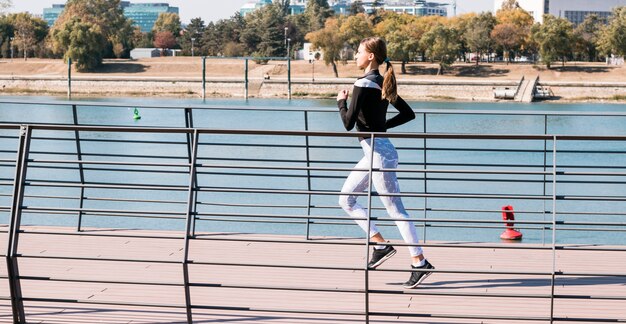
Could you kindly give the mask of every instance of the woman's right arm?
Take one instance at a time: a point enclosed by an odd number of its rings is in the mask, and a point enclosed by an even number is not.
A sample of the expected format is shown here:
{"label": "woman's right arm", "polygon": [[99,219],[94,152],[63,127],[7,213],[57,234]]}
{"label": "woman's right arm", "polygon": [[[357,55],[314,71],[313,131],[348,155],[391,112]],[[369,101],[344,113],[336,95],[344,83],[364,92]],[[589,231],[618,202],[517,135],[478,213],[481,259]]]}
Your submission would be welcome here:
{"label": "woman's right arm", "polygon": [[356,122],[361,105],[360,101],[361,101],[363,97],[361,94],[360,87],[353,86],[353,93],[349,108],[348,106],[347,99],[338,99],[338,106],[341,118],[343,122],[344,126],[348,131],[353,129]]}

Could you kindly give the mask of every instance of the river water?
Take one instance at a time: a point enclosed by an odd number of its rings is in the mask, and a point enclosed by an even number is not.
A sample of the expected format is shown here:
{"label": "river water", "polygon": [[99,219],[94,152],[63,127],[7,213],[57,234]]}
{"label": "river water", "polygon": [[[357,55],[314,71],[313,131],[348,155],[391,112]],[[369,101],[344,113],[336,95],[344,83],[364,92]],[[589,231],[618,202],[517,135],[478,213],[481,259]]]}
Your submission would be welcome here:
{"label": "river water", "polygon": [[[426,185],[420,173],[400,173],[402,191],[407,193],[503,195],[509,198],[433,198],[405,197],[404,202],[412,217],[432,219],[426,228],[418,222],[420,236],[430,240],[445,240],[487,242],[497,241],[502,228],[480,228],[478,223],[461,223],[460,220],[499,220],[501,206],[512,204],[517,211],[516,220],[552,222],[553,201],[516,198],[516,195],[553,195],[551,176],[544,185],[542,175],[430,174]],[[624,104],[550,104],[409,102],[418,113],[416,120],[392,131],[422,133],[425,125],[429,133],[482,134],[620,136],[626,135],[626,117],[604,115],[626,111]],[[281,108],[277,111],[196,109],[193,114],[194,127],[226,129],[305,130],[304,112],[286,110],[297,108],[328,107],[327,111],[308,112],[308,127],[311,131],[345,131],[334,108],[334,100],[232,99],[212,99],[205,102],[193,99],[135,98],[91,98],[78,101],[78,120],[80,124],[97,125],[185,127],[185,117],[181,109],[157,109],[139,108],[140,120],[132,119],[134,108],[143,105],[192,105]],[[553,141],[509,140],[428,140],[429,152],[424,156],[422,139],[393,139],[400,153],[400,168],[421,169],[425,161],[432,170],[508,170],[544,171],[544,161],[551,171]],[[557,241],[561,243],[607,244],[626,244],[626,226],[613,226],[624,223],[626,204],[618,199],[575,200],[567,197],[626,197],[623,176],[563,176],[558,176],[556,195],[565,198],[556,201],[556,219],[567,223],[558,226]],[[224,215],[237,214],[306,215],[307,195],[229,194],[206,191],[199,194],[198,212],[213,220],[197,222],[198,231],[273,233],[302,235],[307,230],[304,224],[231,222],[215,221]],[[241,164],[240,158],[260,159],[265,166],[302,166],[306,150],[279,146],[302,145],[305,138],[290,136],[207,135],[200,138],[200,162]],[[185,163],[186,146],[163,143],[109,143],[106,139],[184,142],[184,136],[85,132],[80,139],[91,140],[82,144],[84,159],[119,161],[117,155],[131,154],[136,161],[146,161],[139,156],[153,156],[156,161]],[[626,161],[626,141],[565,141],[557,143],[557,171],[623,172]],[[143,191],[87,189],[85,208],[116,210],[124,209],[184,213],[186,197],[185,191]],[[203,187],[307,190],[308,185],[304,171],[276,171],[223,169],[217,170],[200,169],[198,181]],[[310,137],[312,166],[349,168],[360,159],[362,153],[355,138]],[[0,104],[0,120],[6,123],[52,123],[71,124],[73,120],[71,106]],[[160,173],[152,170],[114,172],[93,169],[84,171],[86,180],[91,182],[150,183],[157,185],[185,185],[188,181],[182,172]],[[182,230],[185,224],[182,220],[86,216],[82,222],[86,226]],[[28,187],[25,205],[32,207],[78,208],[76,199],[42,199],[36,195],[79,196],[77,188],[32,187]],[[72,141],[33,140],[31,159],[70,159],[77,148]],[[311,190],[336,191],[340,189],[347,172],[313,171]],[[360,230],[350,222],[335,224],[317,221],[310,229],[312,235],[362,236]],[[311,215],[345,217],[334,195],[316,195],[311,198]],[[75,226],[77,219],[74,215],[25,213],[24,224]],[[52,169],[43,167],[29,169],[28,180],[79,180],[76,170]],[[538,224],[521,225],[525,243],[551,242],[552,234]],[[0,206],[9,206],[13,171],[8,162],[0,170],[2,180]],[[15,159],[15,132],[2,131],[0,159]],[[597,112],[595,116],[539,115],[528,114],[508,115],[499,112]],[[98,107],[80,106],[80,101],[111,102],[125,107]],[[389,238],[399,238],[392,222],[384,221],[383,233]],[[0,97],[0,98],[36,101],[63,101],[53,97]],[[58,136],[72,138],[66,133],[40,132],[32,134],[37,137]],[[173,203],[136,203],[131,199],[166,200]],[[574,224],[570,222],[605,222],[600,226]],[[474,110],[490,111],[494,114],[462,114]],[[375,208],[373,216],[386,218],[384,211]],[[227,204],[251,204],[255,207],[231,206]],[[279,209],[258,205],[285,205]],[[128,199],[114,202],[100,198]],[[373,207],[383,207],[374,198]],[[5,223],[8,212],[0,213]],[[429,109],[427,117],[418,112]],[[59,151],[61,155],[42,152]],[[588,211],[593,215],[579,215]]]}

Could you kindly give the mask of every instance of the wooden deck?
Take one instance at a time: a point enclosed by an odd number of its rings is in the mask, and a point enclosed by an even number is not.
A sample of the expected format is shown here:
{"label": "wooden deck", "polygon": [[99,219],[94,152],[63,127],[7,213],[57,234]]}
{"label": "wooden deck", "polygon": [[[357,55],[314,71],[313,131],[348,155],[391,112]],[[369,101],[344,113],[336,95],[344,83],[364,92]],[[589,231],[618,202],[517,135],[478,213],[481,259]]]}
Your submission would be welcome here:
{"label": "wooden deck", "polygon": [[[28,323],[186,323],[183,281],[183,240],[178,232],[88,230],[80,236],[66,228],[24,227],[19,244],[19,267]],[[359,241],[322,238],[313,241],[321,244],[298,244],[302,237],[242,234],[204,234],[190,243],[190,259],[196,262],[189,265],[192,301],[194,323],[364,323],[365,305],[364,246],[328,244],[334,242],[347,243]],[[551,275],[477,274],[471,272],[551,273],[552,269],[552,250],[519,250],[485,248],[425,247],[427,257],[441,272],[435,273],[415,290],[405,290],[400,284],[407,279],[408,253],[405,247],[398,247],[399,253],[377,270],[369,272],[370,323],[549,323],[551,308]],[[607,274],[626,274],[626,252],[559,250],[556,255],[556,270],[577,275],[556,278],[555,295],[576,295],[580,298],[557,298],[554,302],[554,317],[563,323],[572,318],[577,323],[596,318],[626,323],[626,277]],[[158,260],[172,263],[101,261],[48,258],[49,257],[82,257],[104,259]],[[0,323],[12,322],[10,301],[0,299]],[[179,237],[175,239],[138,238],[94,236],[91,234]],[[0,296],[9,297],[7,279],[0,279]],[[352,268],[355,270],[311,269],[306,267]],[[254,239],[288,241],[279,243],[255,242]],[[6,245],[7,233],[0,235],[0,244]],[[134,283],[165,283],[170,285],[140,285]],[[6,277],[6,265],[0,267],[0,275]],[[523,317],[527,320],[512,320],[499,317]],[[68,302],[52,302],[41,299],[61,299]],[[388,314],[408,314],[412,316],[378,316]],[[70,235],[40,234],[53,231]],[[32,280],[33,276],[54,280]],[[135,306],[110,305],[111,303],[139,305]],[[260,264],[266,266],[248,266],[244,264]],[[521,297],[505,297],[511,293]],[[127,282],[123,284],[106,281]]]}

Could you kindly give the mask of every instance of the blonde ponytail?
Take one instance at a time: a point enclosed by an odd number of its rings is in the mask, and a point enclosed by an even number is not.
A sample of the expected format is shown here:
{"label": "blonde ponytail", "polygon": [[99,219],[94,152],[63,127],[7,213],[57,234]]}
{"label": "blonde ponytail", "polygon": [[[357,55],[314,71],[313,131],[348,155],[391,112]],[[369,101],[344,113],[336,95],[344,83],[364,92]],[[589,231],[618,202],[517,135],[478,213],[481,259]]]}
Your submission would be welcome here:
{"label": "blonde ponytail", "polygon": [[396,101],[398,96],[397,91],[397,83],[393,67],[391,63],[387,58],[385,61],[387,65],[382,88],[382,99],[387,99],[392,105]]}

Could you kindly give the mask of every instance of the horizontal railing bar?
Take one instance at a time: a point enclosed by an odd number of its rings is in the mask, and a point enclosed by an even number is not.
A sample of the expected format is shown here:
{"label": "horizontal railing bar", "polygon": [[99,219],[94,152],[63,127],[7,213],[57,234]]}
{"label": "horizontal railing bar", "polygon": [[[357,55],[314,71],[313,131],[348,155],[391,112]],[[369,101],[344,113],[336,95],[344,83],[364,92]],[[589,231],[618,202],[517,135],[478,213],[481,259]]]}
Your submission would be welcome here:
{"label": "horizontal railing bar", "polygon": [[113,184],[91,183],[84,183],[84,184],[72,182],[48,181],[30,180],[25,182],[27,186],[52,187],[74,187],[78,188],[82,187],[87,188],[115,189],[123,189],[146,190],[168,190],[183,191],[189,189],[182,186],[178,186],[170,185],[172,186],[158,185],[143,185],[121,184]]}
{"label": "horizontal railing bar", "polygon": [[22,258],[37,259],[61,259],[65,260],[88,261],[118,262],[141,263],[148,263],[171,264],[180,264],[180,261],[155,260],[141,259],[135,259],[113,258],[92,258],[86,257],[64,256],[51,256],[35,255],[31,255],[17,254],[17,256]]}
{"label": "horizontal railing bar", "polygon": [[[129,214],[103,213],[93,212],[85,212],[82,216],[103,217],[115,217],[134,218],[157,219],[182,220],[186,219],[181,216],[178,217],[174,216],[158,215],[160,216],[145,214],[141,215]],[[76,216],[78,212],[53,211],[24,211],[25,214],[53,215],[69,215]]]}
{"label": "horizontal railing bar", "polygon": [[101,132],[129,132],[152,133],[177,133],[184,134],[196,131],[201,135],[207,134],[210,135],[247,135],[262,136],[266,135],[285,136],[305,136],[328,137],[365,137],[374,136],[380,138],[402,138],[425,139],[480,139],[539,140],[588,141],[626,141],[626,136],[604,136],[600,135],[592,136],[560,135],[535,135],[513,134],[460,134],[438,133],[408,133],[344,132],[280,130],[248,129],[224,129],[192,128],[152,127],[104,126],[93,125],[85,126],[81,125],[29,124],[32,130],[41,130]]}
{"label": "horizontal railing bar", "polygon": [[129,306],[137,307],[139,306],[144,307],[167,308],[185,308],[185,305],[178,305],[158,304],[138,303],[124,302],[126,303],[104,301],[73,299],[47,298],[26,297],[22,297],[22,301],[39,302],[64,303],[86,304],[95,305],[104,305],[125,306]]}
{"label": "horizontal railing bar", "polygon": [[188,163],[183,164],[181,163],[157,163],[139,162],[135,162],[101,161],[72,160],[56,160],[34,159],[29,159],[28,162],[33,163],[39,163],[62,164],[66,164],[101,165],[119,165],[142,166],[151,166],[174,167],[188,167],[191,165]]}
{"label": "horizontal railing bar", "polygon": [[46,277],[36,276],[20,276],[19,279],[35,281],[65,282],[86,283],[112,284],[133,285],[140,285],[163,286],[183,286],[183,283],[177,283],[155,282],[138,282],[124,281],[102,280],[81,279],[61,278]]}
{"label": "horizontal railing bar", "polygon": [[73,208],[65,207],[67,208],[55,207],[45,207],[25,206],[21,206],[23,210],[28,211],[47,211],[78,212],[86,212],[93,213],[97,212],[104,213],[131,214],[146,214],[163,215],[182,216],[187,215],[185,211],[180,212],[170,211],[160,211],[132,210],[121,210],[107,209],[85,208]]}
{"label": "horizontal railing bar", "polygon": [[[268,218],[307,219],[336,220],[346,220],[346,216],[299,215],[289,214],[285,215],[275,214],[262,214],[260,213],[250,214],[219,212],[196,212],[197,219],[202,220],[202,216],[227,217],[235,217]],[[499,224],[503,224],[511,221],[499,219],[495,220],[480,220],[458,219],[428,218],[414,218],[410,217],[401,219],[387,218],[379,218],[372,215],[371,220],[379,222],[394,222],[398,221],[413,222],[425,222],[434,223],[438,222],[449,223],[476,223]],[[547,225],[552,224],[552,221],[530,221],[516,220],[515,224]],[[349,220],[367,220],[367,217],[350,217]],[[573,222],[557,221],[556,224],[570,224]],[[626,225],[626,223],[615,223],[621,226]],[[606,226],[607,223],[597,223]],[[579,224],[583,226],[587,224]]]}
{"label": "horizontal railing bar", "polygon": [[[133,107],[149,109],[156,109],[179,110],[189,109],[196,110],[247,110],[252,111],[297,112],[332,113],[336,114],[338,109],[326,106],[308,107],[287,107],[265,106],[228,105],[188,104],[181,105],[171,104],[164,105],[152,104],[130,105],[121,103],[88,101],[73,101],[69,100],[65,101],[9,99],[1,99],[0,104],[33,105],[60,106],[71,108],[74,104],[78,107],[93,108],[101,107],[110,108],[128,108]],[[520,111],[502,110],[464,110],[460,111],[455,109],[419,109],[414,112],[419,115],[496,115],[509,116],[572,116],[581,117],[588,116],[599,117],[616,116],[614,117],[626,116],[624,112],[606,111],[538,111],[524,110]],[[14,123],[15,128],[20,126]]]}
{"label": "horizontal railing bar", "polygon": [[525,321],[548,321],[552,318],[548,317],[537,317],[515,316],[505,316],[483,315],[464,315],[442,314],[428,314],[410,313],[400,312],[396,313],[378,312],[370,311],[369,314],[370,316],[393,317],[397,318],[401,317],[430,318],[438,318],[445,319],[443,318],[464,319],[485,319],[490,320]]}
{"label": "horizontal railing bar", "polygon": [[[300,190],[274,189],[248,188],[209,187],[199,186],[196,191],[205,192],[226,192],[249,193],[285,194],[298,194],[303,195],[307,194],[316,195],[343,195],[366,196],[367,193],[354,192],[350,193],[333,191],[324,191],[318,190],[314,191]],[[414,193],[405,193],[397,194],[387,193],[383,194],[379,193],[372,193],[372,196],[423,197],[446,198],[471,198],[494,199],[517,199],[540,200],[545,200],[552,199],[552,196],[536,195],[499,195],[477,194],[461,194],[457,193],[443,194],[428,193],[430,194]]]}
{"label": "horizontal railing bar", "polygon": [[104,237],[127,238],[150,239],[173,239],[180,240],[184,239],[182,232],[180,236],[166,236],[144,235],[138,235],[116,234],[118,233],[112,234],[102,233],[90,231],[89,229],[81,229],[81,232],[56,232],[52,231],[30,230],[20,230],[20,233],[26,234],[43,235],[76,236],[87,237],[91,236],[96,237]]}

